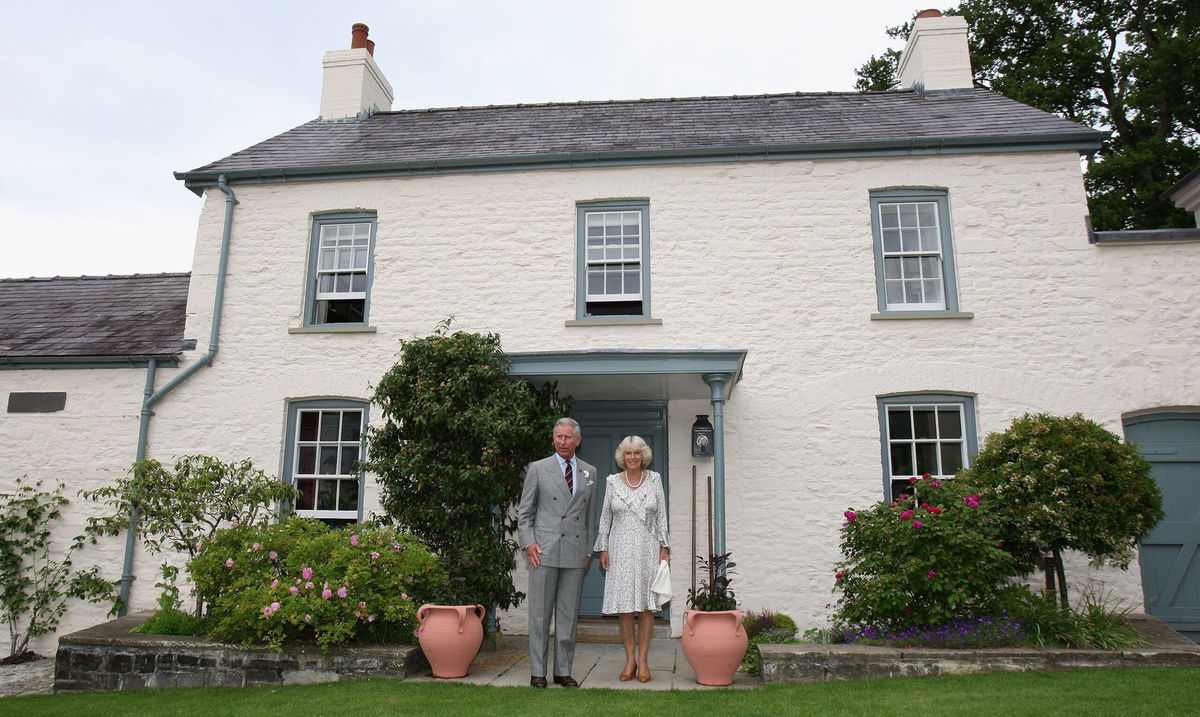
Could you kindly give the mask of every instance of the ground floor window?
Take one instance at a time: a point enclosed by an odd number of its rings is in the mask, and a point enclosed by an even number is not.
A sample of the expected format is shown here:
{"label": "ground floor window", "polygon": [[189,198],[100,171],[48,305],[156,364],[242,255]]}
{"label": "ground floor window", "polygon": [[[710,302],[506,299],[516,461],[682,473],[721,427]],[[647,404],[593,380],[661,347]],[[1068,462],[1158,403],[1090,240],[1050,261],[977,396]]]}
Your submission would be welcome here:
{"label": "ground floor window", "polygon": [[973,397],[948,394],[908,394],[879,398],[885,500],[890,500],[907,491],[911,478],[927,474],[935,478],[951,478],[969,464],[970,456],[977,452]]}
{"label": "ground floor window", "polygon": [[366,422],[367,404],[358,402],[323,400],[294,402],[289,406],[288,429],[288,448],[285,466],[285,478],[295,486],[299,494],[295,506],[297,515],[313,517],[338,525],[356,521],[361,515],[362,493],[362,476],[355,468],[363,453],[362,434]]}

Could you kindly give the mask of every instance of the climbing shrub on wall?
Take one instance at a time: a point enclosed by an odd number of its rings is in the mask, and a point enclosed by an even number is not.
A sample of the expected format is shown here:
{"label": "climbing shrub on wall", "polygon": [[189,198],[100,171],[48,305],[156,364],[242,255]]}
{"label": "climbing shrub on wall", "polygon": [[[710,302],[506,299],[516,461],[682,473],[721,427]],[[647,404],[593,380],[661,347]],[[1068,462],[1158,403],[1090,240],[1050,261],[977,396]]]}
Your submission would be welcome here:
{"label": "climbing shrub on wall", "polygon": [[383,410],[385,425],[369,432],[370,454],[363,467],[379,477],[382,507],[404,530],[409,531],[440,556],[450,577],[440,601],[510,608],[525,597],[513,587],[516,521],[512,509],[520,495],[525,465],[552,452],[551,433],[554,421],[566,413],[569,399],[560,398],[553,384],[538,388],[508,376],[510,362],[501,350],[499,335],[451,331],[448,319],[429,336],[402,342],[400,359],[379,381],[373,399]]}

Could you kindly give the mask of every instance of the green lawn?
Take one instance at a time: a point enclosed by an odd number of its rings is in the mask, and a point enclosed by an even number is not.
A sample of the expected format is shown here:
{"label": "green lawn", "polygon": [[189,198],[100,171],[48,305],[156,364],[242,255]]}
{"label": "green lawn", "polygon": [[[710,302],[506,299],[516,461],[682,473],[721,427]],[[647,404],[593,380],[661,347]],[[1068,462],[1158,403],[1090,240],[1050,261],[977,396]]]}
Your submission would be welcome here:
{"label": "green lawn", "polygon": [[916,715],[923,717],[1001,715],[1097,716],[1102,715],[1200,715],[1200,668],[1141,668],[997,674],[810,684],[774,685],[760,689],[671,691],[584,689],[579,690],[484,687],[460,684],[409,683],[381,680],[297,687],[185,689],[0,698],[0,715],[108,715],[114,717],[153,715],[196,715],[202,717],[233,715],[340,715],[346,717],[373,715],[478,715],[522,717],[536,715],[651,715],[658,717],[673,715]]}

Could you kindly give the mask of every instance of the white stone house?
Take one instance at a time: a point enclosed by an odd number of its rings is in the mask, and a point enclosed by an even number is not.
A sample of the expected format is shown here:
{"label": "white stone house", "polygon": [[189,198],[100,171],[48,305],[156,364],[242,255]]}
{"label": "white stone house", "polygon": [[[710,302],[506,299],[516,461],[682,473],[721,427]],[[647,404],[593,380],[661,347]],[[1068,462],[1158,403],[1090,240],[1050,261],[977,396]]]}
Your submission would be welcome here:
{"label": "white stone house", "polygon": [[[39,474],[98,481],[123,470],[135,453],[143,396],[155,396],[146,427],[145,455],[165,460],[188,452],[245,458],[301,488],[300,512],[332,520],[365,519],[378,507],[374,483],[343,468],[361,451],[358,428],[383,419],[371,402],[372,384],[395,360],[400,339],[426,334],[449,315],[462,330],[499,332],[517,377],[553,381],[576,399],[586,459],[610,471],[615,443],[631,432],[648,438],[668,486],[677,596],[686,595],[694,553],[707,552],[708,476],[713,477],[713,543],[739,563],[733,586],[743,607],[780,609],[808,628],[827,621],[843,511],[889,497],[893,482],[917,474],[951,475],[971,460],[983,437],[1026,411],[1084,415],[1161,451],[1150,456],[1173,501],[1169,532],[1144,550],[1152,570],[1090,569],[1079,559],[1067,569],[1075,590],[1094,578],[1119,597],[1185,627],[1200,614],[1200,560],[1194,560],[1200,493],[1200,291],[1195,280],[1200,231],[1152,236],[1089,232],[1079,156],[1097,149],[1103,134],[972,86],[965,21],[938,15],[919,19],[902,61],[903,89],[885,93],[816,93],[391,111],[392,90],[366,47],[326,53],[320,118],[178,177],[203,199],[182,336],[195,344],[121,373],[55,370],[25,360],[0,373],[4,393],[66,391],[66,410],[35,418],[5,413],[0,431],[39,432],[43,450],[99,428],[86,419],[98,384],[122,406],[105,437],[124,454],[98,467],[87,453],[59,457]],[[132,552],[131,609],[153,606],[158,559]],[[690,432],[698,414],[714,423],[714,457],[693,457]],[[584,614],[597,614],[602,579],[596,569],[585,587]],[[525,630],[524,607],[501,616],[505,632]],[[23,457],[9,445],[0,448],[6,480]],[[678,635],[684,601],[677,599],[665,612]],[[64,629],[100,619],[79,608]]]}

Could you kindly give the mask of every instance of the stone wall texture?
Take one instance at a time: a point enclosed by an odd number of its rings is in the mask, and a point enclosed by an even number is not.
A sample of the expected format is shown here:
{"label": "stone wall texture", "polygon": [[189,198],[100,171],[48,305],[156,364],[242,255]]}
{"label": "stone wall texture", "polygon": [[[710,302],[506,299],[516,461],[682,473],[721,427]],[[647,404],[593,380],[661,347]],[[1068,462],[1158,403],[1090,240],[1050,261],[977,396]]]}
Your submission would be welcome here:
{"label": "stone wall texture", "polygon": [[[1024,412],[1082,413],[1120,434],[1122,416],[1141,411],[1200,405],[1200,378],[1193,366],[1200,329],[1200,287],[1194,279],[1200,245],[1089,246],[1084,227],[1086,208],[1078,158],[1071,151],[523,171],[239,186],[219,355],[154,409],[149,456],[164,460],[189,452],[250,459],[269,472],[282,472],[288,401],[332,397],[368,399],[375,381],[396,359],[400,340],[429,333],[437,322],[453,314],[458,330],[499,332],[506,351],[621,349],[746,349],[745,371],[725,409],[727,543],[738,564],[735,589],[744,608],[786,611],[804,628],[823,625],[829,615],[842,510],[869,506],[883,496],[877,397],[895,393],[950,392],[974,395],[980,440]],[[0,448],[1,482],[22,470],[89,488],[132,461],[143,372],[0,372],[4,390],[68,390],[67,414],[3,417],[2,432],[25,437]],[[937,320],[871,320],[877,309],[868,196],[872,189],[933,187],[948,190],[961,310],[973,318]],[[652,313],[661,325],[575,326],[576,202],[623,198],[650,199]],[[312,214],[348,210],[374,210],[378,225],[368,333],[300,333]],[[711,413],[707,401],[688,399],[669,403],[668,455],[655,458],[669,473],[677,597],[690,587],[691,468],[710,476],[712,461],[690,457],[687,434],[696,413]],[[225,197],[214,190],[207,197],[199,222],[186,336],[200,341],[184,365],[204,353],[210,324]],[[1074,590],[1095,579],[1134,608],[1142,603],[1138,570],[1094,569],[1077,558],[1067,568]],[[158,557],[139,555],[133,609],[153,606]],[[525,631],[524,607],[500,616],[505,632]],[[101,617],[80,606],[70,618],[93,624]],[[368,478],[366,514],[377,507],[377,491]],[[682,599],[671,610],[675,635],[681,629]],[[120,546],[113,542],[104,556],[119,567]],[[179,369],[161,371],[160,386]]]}

